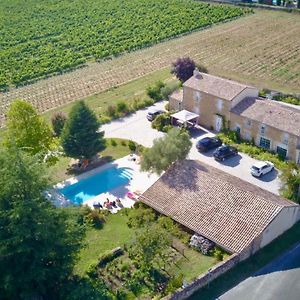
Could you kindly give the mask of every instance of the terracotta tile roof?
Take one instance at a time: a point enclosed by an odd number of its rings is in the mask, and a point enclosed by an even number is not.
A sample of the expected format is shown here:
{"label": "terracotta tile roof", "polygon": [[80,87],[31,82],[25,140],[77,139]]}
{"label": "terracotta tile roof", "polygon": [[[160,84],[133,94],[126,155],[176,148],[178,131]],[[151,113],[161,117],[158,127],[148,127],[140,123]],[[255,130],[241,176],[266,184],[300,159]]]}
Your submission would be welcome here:
{"label": "terracotta tile roof", "polygon": [[169,94],[169,98],[172,98],[178,101],[182,102],[183,98],[183,90],[181,89],[179,90],[175,90],[170,96]]}
{"label": "terracotta tile roof", "polygon": [[204,73],[200,73],[200,76],[198,77],[193,76],[189,79],[182,85],[185,87],[189,87],[196,90],[204,92],[208,94],[216,96],[216,97],[231,101],[234,98],[244,90],[247,88],[254,88],[249,86],[233,81],[218,77],[208,74]]}
{"label": "terracotta tile roof", "polygon": [[295,204],[269,192],[263,190],[244,181],[205,164],[189,160],[185,160],[174,165],[153,185],[140,197],[141,201],[163,214],[169,216],[178,222],[196,232],[215,242],[224,248],[231,252],[240,252],[252,242],[276,216],[285,206],[295,206]]}
{"label": "terracotta tile roof", "polygon": [[300,110],[289,106],[283,105],[278,102],[264,99],[256,99],[246,98],[234,107],[231,112],[249,119],[257,121],[280,130],[284,132],[290,133],[297,136],[300,136]]}

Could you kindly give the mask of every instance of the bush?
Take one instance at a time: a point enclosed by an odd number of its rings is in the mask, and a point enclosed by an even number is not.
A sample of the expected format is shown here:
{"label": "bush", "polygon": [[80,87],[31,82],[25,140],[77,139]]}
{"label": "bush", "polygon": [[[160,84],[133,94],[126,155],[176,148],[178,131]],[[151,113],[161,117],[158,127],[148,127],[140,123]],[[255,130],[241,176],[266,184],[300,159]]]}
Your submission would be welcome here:
{"label": "bush", "polygon": [[182,287],[183,283],[183,274],[178,274],[178,275],[171,278],[167,285],[165,290],[165,294],[169,294],[174,292],[181,287]]}
{"label": "bush", "polygon": [[135,141],[134,143],[131,139],[128,143],[128,146],[131,151],[134,152],[136,151],[137,147],[135,143]]}
{"label": "bush", "polygon": [[169,95],[179,88],[179,84],[178,82],[172,83],[170,83],[161,88],[161,94],[163,99],[168,100]]}
{"label": "bush", "polygon": [[117,107],[114,105],[109,105],[107,108],[106,114],[108,114],[106,115],[112,118],[115,118],[117,115]]}
{"label": "bush", "polygon": [[193,76],[193,71],[194,71],[196,66],[194,61],[191,58],[187,57],[182,57],[184,58],[179,58],[174,62],[172,64],[171,73],[175,75],[181,82],[185,82],[187,80],[192,76]]}
{"label": "bush", "polygon": [[156,102],[162,100],[163,98],[161,91],[164,86],[165,88],[165,84],[161,81],[158,81],[152,86],[147,87],[146,91],[148,96]]}
{"label": "bush", "polygon": [[144,107],[150,106],[154,104],[155,103],[154,100],[150,99],[145,99],[143,103]]}
{"label": "bush", "polygon": [[139,207],[135,209],[130,210],[129,217],[127,223],[127,224],[129,228],[139,228],[144,227],[154,222],[156,218],[156,216],[152,209],[148,208]]}
{"label": "bush", "polygon": [[216,246],[212,252],[212,254],[218,261],[222,261],[224,259],[224,255],[225,253],[221,248],[217,247]]}
{"label": "bush", "polygon": [[127,147],[127,144],[125,140],[122,140],[121,143],[121,145],[125,147],[126,145]]}
{"label": "bush", "polygon": [[116,147],[117,146],[117,142],[113,139],[112,138],[110,142],[113,147]]}
{"label": "bush", "polygon": [[66,121],[67,121],[67,117],[64,113],[60,112],[56,113],[55,113],[52,118],[51,121],[54,133],[58,137],[60,136],[63,129]]}
{"label": "bush", "polygon": [[156,117],[152,122],[151,126],[153,127],[151,128],[157,129],[158,131],[167,132],[171,127],[172,129],[171,122],[171,117],[169,112],[167,113],[161,114]]}
{"label": "bush", "polygon": [[277,95],[272,98],[277,101],[281,101],[287,103],[295,105],[300,105],[300,97],[299,97],[292,95]]}
{"label": "bush", "polygon": [[105,222],[106,220],[104,215],[97,210],[90,210],[90,211],[86,216],[85,214],[84,221],[85,223],[94,227],[95,228],[101,228]]}
{"label": "bush", "polygon": [[103,124],[111,122],[112,118],[106,115],[100,115],[99,118],[100,124]]}
{"label": "bush", "polygon": [[102,268],[106,266],[108,263],[112,261],[116,258],[120,256],[124,253],[122,248],[119,247],[107,252],[106,252],[100,256],[98,262],[98,266]]}
{"label": "bush", "polygon": [[127,114],[129,112],[129,108],[126,102],[122,101],[121,101],[117,103],[117,111],[120,113]]}

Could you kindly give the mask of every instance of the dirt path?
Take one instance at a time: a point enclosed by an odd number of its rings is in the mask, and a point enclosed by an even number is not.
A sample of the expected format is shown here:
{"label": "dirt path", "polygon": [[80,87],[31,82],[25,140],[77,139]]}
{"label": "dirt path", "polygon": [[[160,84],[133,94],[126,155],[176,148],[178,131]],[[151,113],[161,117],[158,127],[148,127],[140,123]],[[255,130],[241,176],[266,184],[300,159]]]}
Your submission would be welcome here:
{"label": "dirt path", "polygon": [[159,44],[149,48],[121,56],[112,60],[96,63],[92,63],[85,67],[69,73],[43,80],[31,85],[12,90],[9,92],[0,94],[0,126],[4,124],[4,114],[10,102],[17,98],[28,100],[43,112],[75,100],[81,99],[114,86],[119,85],[139,77],[169,66],[178,56],[189,56],[208,67],[211,73],[246,82],[262,87],[300,92],[300,16],[295,14],[259,11],[254,15],[249,16]]}

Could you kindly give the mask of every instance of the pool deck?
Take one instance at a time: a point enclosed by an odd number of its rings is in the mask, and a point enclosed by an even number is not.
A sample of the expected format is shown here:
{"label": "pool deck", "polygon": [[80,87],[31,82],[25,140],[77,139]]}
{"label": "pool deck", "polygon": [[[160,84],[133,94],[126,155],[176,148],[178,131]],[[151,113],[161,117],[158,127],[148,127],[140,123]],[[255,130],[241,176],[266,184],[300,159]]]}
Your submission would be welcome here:
{"label": "pool deck", "polygon": [[[97,173],[101,172],[105,170],[113,167],[122,168],[129,168],[132,173],[131,179],[127,184],[111,190],[105,193],[102,193],[82,203],[83,205],[87,205],[93,208],[93,203],[99,203],[102,205],[108,199],[113,202],[116,198],[120,199],[123,207],[132,207],[135,202],[135,200],[130,199],[127,195],[128,192],[137,192],[142,193],[145,191],[158,180],[160,176],[151,173],[145,172],[140,171],[140,165],[137,161],[133,161],[131,156],[129,155],[122,158],[109,163],[74,177],[68,179],[62,182],[55,185],[54,188],[56,192],[59,192],[59,189],[76,183],[81,180],[89,177]],[[60,206],[64,206],[70,204],[70,202],[66,202],[62,200],[56,199],[56,205]],[[110,209],[110,211],[114,213],[121,209],[120,207]]]}

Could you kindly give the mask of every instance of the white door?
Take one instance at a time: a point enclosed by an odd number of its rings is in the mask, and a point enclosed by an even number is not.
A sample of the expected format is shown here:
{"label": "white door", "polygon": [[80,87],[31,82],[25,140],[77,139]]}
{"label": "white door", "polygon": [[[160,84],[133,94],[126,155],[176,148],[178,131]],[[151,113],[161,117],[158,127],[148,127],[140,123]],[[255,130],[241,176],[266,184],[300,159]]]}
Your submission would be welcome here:
{"label": "white door", "polygon": [[223,120],[221,116],[216,115],[215,124],[215,130],[218,132],[220,132],[222,128],[222,126]]}

